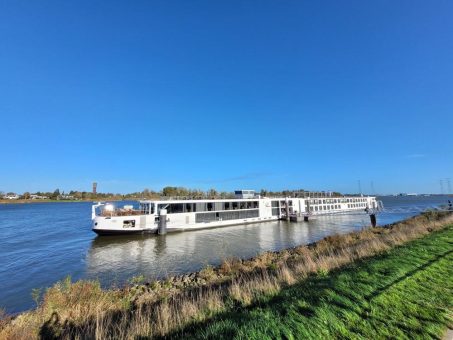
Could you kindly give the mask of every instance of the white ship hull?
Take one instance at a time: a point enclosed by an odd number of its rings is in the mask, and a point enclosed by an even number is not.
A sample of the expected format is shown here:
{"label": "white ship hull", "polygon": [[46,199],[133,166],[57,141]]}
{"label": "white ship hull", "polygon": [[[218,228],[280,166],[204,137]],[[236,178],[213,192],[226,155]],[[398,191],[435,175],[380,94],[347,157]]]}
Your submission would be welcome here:
{"label": "white ship hull", "polygon": [[[164,221],[165,232],[181,231],[220,227],[242,224],[265,222],[285,218],[296,215],[301,216],[309,216],[344,213],[378,208],[375,197],[344,197],[328,198],[259,198],[212,200],[182,200],[160,201],[140,201],[140,210],[121,209],[117,210],[110,206],[100,204],[93,206],[93,231],[100,235],[130,234],[139,233],[157,233]],[[98,215],[96,208],[104,208]]]}

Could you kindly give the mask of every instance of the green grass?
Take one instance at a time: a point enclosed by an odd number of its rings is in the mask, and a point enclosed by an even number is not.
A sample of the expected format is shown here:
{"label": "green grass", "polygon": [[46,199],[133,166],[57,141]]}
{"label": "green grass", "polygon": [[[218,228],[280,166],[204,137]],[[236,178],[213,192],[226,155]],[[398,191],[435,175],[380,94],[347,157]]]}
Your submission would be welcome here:
{"label": "green grass", "polygon": [[453,225],[445,229],[431,234],[423,238],[393,249],[383,255],[360,261],[336,271],[323,275],[312,276],[300,283],[284,289],[276,295],[262,298],[258,303],[248,307],[237,306],[234,310],[220,315],[208,322],[196,324],[171,335],[172,337],[265,339],[278,338],[296,339],[307,338],[319,339],[342,338],[354,339],[371,338],[393,338],[422,339],[442,337],[448,325],[452,326],[453,290]]}

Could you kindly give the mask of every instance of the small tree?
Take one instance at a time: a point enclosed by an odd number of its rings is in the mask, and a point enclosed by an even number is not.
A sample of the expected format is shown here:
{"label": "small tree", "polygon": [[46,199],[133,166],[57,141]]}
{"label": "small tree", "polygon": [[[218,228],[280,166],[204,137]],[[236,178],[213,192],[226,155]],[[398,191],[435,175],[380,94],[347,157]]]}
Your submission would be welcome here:
{"label": "small tree", "polygon": [[54,199],[58,198],[59,195],[60,197],[60,192],[58,188],[50,195],[52,199]]}
{"label": "small tree", "polygon": [[207,192],[207,196],[211,198],[216,198],[218,195],[217,191],[215,189],[211,189]]}
{"label": "small tree", "polygon": [[166,186],[168,187],[164,187],[162,191],[163,196],[176,196],[177,192],[177,188],[175,187]]}

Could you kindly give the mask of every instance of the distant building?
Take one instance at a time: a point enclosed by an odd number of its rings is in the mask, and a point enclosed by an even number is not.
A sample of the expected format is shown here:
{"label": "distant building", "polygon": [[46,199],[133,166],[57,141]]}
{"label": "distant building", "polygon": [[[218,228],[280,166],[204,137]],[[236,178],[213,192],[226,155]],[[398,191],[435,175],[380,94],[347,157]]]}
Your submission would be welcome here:
{"label": "distant building", "polygon": [[30,197],[30,199],[34,200],[39,199],[48,199],[48,197],[47,196],[43,196],[34,194],[31,194]]}
{"label": "distant building", "polygon": [[98,183],[94,182],[93,183],[92,193],[95,195],[97,194],[97,184]]}
{"label": "distant building", "polygon": [[58,199],[63,200],[73,200],[75,199],[73,195],[67,195],[63,194],[63,195],[58,196]]}
{"label": "distant building", "polygon": [[19,199],[19,195],[15,194],[10,194],[5,196],[4,195],[4,199],[16,200]]}

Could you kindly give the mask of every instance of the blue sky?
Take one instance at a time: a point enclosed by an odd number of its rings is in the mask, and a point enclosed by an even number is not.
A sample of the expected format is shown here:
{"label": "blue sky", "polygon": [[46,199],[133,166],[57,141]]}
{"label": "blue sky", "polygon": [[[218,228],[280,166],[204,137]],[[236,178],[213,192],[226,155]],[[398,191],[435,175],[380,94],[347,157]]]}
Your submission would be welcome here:
{"label": "blue sky", "polygon": [[372,181],[376,192],[440,192],[439,179],[453,178],[453,155],[451,132],[453,125],[453,1],[57,1],[0,1],[0,131],[3,140],[0,161],[0,191],[29,191],[62,189],[90,190],[91,181],[97,181],[100,191],[127,192],[173,185],[205,189],[232,190],[236,188],[271,189],[299,188],[351,192],[357,191],[359,179],[364,192],[369,192]]}

